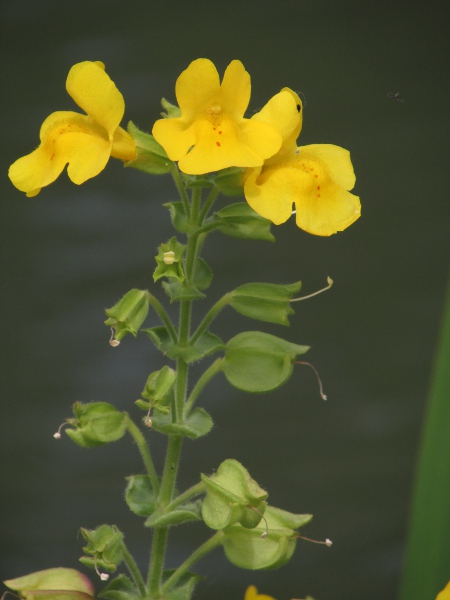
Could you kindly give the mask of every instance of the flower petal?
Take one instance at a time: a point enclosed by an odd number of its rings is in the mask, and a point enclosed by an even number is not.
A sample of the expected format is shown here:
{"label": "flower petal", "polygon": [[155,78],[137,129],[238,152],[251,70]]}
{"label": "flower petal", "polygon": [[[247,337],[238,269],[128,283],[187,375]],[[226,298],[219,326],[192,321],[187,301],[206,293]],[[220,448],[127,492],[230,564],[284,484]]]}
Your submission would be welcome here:
{"label": "flower petal", "polygon": [[247,588],[245,595],[244,600],[274,600],[274,598],[270,596],[263,594],[258,594],[258,592],[257,588],[253,585],[252,585]]}
{"label": "flower petal", "polygon": [[181,118],[170,118],[166,119],[160,119],[155,122],[152,130],[152,134],[156,140],[165,150],[169,158],[173,161],[177,161],[187,154],[189,150],[195,143],[195,128],[193,124],[186,124],[185,120]]}
{"label": "flower petal", "polygon": [[346,190],[352,190],[355,184],[355,176],[352,164],[350,158],[350,153],[345,149],[336,145],[326,144],[314,144],[305,146],[298,148],[300,157],[306,157],[306,159],[319,160],[324,166],[332,180],[338,185]]}
{"label": "flower petal", "polygon": [[197,113],[205,111],[212,104],[216,104],[220,93],[220,82],[218,73],[216,68],[210,60],[201,58],[191,62],[187,69],[181,73],[177,80],[175,89],[177,99],[182,115],[183,121],[190,121]]}
{"label": "flower petal", "polygon": [[136,144],[130,134],[121,127],[118,127],[114,133],[111,152],[111,156],[117,158],[126,162],[134,160],[136,157]]}
{"label": "flower petal", "polygon": [[228,66],[225,72],[221,86],[221,104],[224,111],[232,114],[237,117],[238,116],[242,117],[247,109],[250,99],[251,90],[250,75],[245,69],[241,61],[237,60],[233,60]]}
{"label": "flower petal", "polygon": [[[225,116],[222,120],[220,127],[213,128],[207,119],[199,119],[194,123],[195,139],[195,144],[189,153],[179,160],[179,169],[188,174],[202,174],[232,167],[250,167],[263,165],[263,157],[259,151],[257,143],[261,136],[256,136],[250,126],[246,132],[241,132],[234,120]],[[270,129],[268,134],[280,142],[277,132]],[[266,127],[271,127],[264,124],[257,124],[265,126],[258,131],[267,131]],[[266,148],[266,144],[262,140],[262,145]],[[258,153],[253,150],[256,146]]]}
{"label": "flower petal", "polygon": [[320,195],[316,194],[316,190],[312,190],[309,194],[300,191],[295,201],[296,211],[296,223],[298,227],[312,234],[322,236],[329,236],[339,231],[343,231],[360,217],[361,207],[359,198],[330,181],[329,185],[321,186]]}
{"label": "flower petal", "polygon": [[257,213],[278,225],[287,221],[292,214],[292,206],[298,195],[299,190],[304,184],[308,185],[308,175],[293,167],[284,167],[277,169],[270,169],[265,171],[261,174],[261,169],[255,169],[248,174],[246,172],[246,180],[244,186],[244,191],[245,197],[248,203]]}
{"label": "flower petal", "polygon": [[81,108],[95,121],[106,129],[110,140],[123,117],[125,106],[123,97],[115,85],[99,64],[90,61],[86,61],[74,65],[69,72],[66,84],[67,91],[77,104]]}
{"label": "flower petal", "polygon": [[252,120],[262,121],[270,124],[277,128],[282,137],[283,145],[288,141],[296,140],[300,133],[302,124],[302,104],[300,98],[293,92],[285,87],[283,90],[271,98],[261,110],[252,117]]}
{"label": "flower petal", "polygon": [[17,160],[10,168],[9,176],[14,185],[20,190],[26,192],[28,197],[36,196],[42,187],[49,185],[59,176],[66,164],[70,162],[69,171],[69,176],[74,182],[79,184],[96,175],[104,168],[110,156],[111,146],[104,130],[85,116],[77,113],[66,111],[60,111],[51,114],[43,123],[40,134],[41,144],[34,152]]}

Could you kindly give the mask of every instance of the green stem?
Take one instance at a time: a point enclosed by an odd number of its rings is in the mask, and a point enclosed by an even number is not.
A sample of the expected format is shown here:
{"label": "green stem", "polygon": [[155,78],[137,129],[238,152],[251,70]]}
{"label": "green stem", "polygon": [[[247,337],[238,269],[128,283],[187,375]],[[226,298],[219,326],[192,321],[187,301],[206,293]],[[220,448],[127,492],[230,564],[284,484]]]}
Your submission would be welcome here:
{"label": "green stem", "polygon": [[128,550],[124,542],[122,542],[121,547],[123,560],[136,586],[139,590],[141,596],[145,599],[146,593],[146,589],[144,580],[136,563],[133,557]]}
{"label": "green stem", "polygon": [[151,457],[147,443],[142,433],[135,423],[128,417],[127,427],[128,431],[134,439],[141,455],[145,466],[153,489],[156,495],[159,493],[159,480]]}
{"label": "green stem", "polygon": [[177,582],[190,568],[195,563],[217,547],[221,542],[224,535],[223,531],[219,531],[198,548],[187,560],[183,562],[167,580],[164,584],[162,588],[163,593],[168,592]]}
{"label": "green stem", "polygon": [[178,191],[184,206],[188,220],[190,217],[190,206],[188,197],[179,171],[176,164],[171,172],[173,179]]}
{"label": "green stem", "polygon": [[147,291],[147,296],[149,303],[155,310],[163,323],[166,327],[173,341],[177,342],[177,333],[167,313],[161,303],[157,299],[157,298]]}
{"label": "green stem", "polygon": [[223,358],[218,358],[212,364],[203,374],[198,381],[194,387],[185,405],[184,410],[184,414],[187,416],[198,397],[201,392],[209,381],[218,373],[222,370]]}
{"label": "green stem", "polygon": [[200,213],[200,221],[202,224],[207,215],[210,209],[217,197],[219,193],[219,192],[217,188],[213,188],[207,197]]}
{"label": "green stem", "polygon": [[[161,507],[165,507],[171,502],[178,470],[181,449],[183,438],[179,436],[169,436],[168,446],[167,450],[164,470],[157,504]],[[168,533],[168,527],[157,527],[154,531],[151,553],[149,571],[147,584],[151,594],[156,596],[160,593],[160,589],[162,577]]]}
{"label": "green stem", "polygon": [[213,305],[204,318],[191,338],[190,343],[194,344],[204,332],[224,307],[230,302],[231,298],[231,293],[227,293]]}
{"label": "green stem", "polygon": [[188,500],[205,492],[206,488],[205,484],[201,481],[184,492],[170,503],[167,507],[167,512],[169,512],[181,504],[182,504]]}
{"label": "green stem", "polygon": [[193,226],[197,225],[203,221],[198,221],[201,201],[201,188],[194,188],[192,192],[192,206],[191,217],[190,221]]}

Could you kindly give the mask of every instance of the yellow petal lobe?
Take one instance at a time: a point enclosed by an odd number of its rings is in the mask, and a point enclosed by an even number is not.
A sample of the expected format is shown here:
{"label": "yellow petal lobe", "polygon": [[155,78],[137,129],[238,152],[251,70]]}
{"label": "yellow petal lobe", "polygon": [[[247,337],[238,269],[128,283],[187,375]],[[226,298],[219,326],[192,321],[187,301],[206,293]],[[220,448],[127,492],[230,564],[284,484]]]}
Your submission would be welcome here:
{"label": "yellow petal lobe", "polygon": [[237,60],[233,60],[228,66],[224,74],[221,86],[221,98],[224,111],[237,116],[242,116],[247,109],[250,100],[251,88],[251,82],[249,73],[245,69],[241,61]]}
{"label": "yellow petal lobe", "polygon": [[111,141],[115,130],[119,125],[124,113],[125,107],[123,96],[101,66],[92,61],[86,61],[74,65],[69,72],[66,83],[66,90],[80,108],[84,110],[95,122],[104,127]]}
{"label": "yellow petal lobe", "polygon": [[244,600],[276,600],[272,597],[264,594],[258,594],[257,588],[252,585],[247,588],[245,595]]}

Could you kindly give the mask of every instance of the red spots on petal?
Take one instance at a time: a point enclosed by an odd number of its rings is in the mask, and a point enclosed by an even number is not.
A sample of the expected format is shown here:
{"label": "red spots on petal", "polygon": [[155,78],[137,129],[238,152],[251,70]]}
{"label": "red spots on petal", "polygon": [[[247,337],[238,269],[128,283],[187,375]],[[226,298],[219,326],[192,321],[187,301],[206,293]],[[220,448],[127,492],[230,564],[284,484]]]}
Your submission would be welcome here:
{"label": "red spots on petal", "polygon": [[318,178],[318,175],[316,174],[313,176],[316,178]]}
{"label": "red spots on petal", "polygon": [[216,144],[219,148],[221,146],[220,142],[216,142]]}
{"label": "red spots on petal", "polygon": [[319,199],[321,195],[319,194],[317,194],[317,196]]}
{"label": "red spots on petal", "polygon": [[216,131],[216,127],[213,127],[213,130]]}
{"label": "red spots on petal", "polygon": [[54,157],[54,153],[53,153],[50,158],[50,161],[52,161]]}
{"label": "red spots on petal", "polygon": [[222,131],[217,132],[220,134],[222,134]]}
{"label": "red spots on petal", "polygon": [[320,190],[320,186],[317,186],[317,190]]}

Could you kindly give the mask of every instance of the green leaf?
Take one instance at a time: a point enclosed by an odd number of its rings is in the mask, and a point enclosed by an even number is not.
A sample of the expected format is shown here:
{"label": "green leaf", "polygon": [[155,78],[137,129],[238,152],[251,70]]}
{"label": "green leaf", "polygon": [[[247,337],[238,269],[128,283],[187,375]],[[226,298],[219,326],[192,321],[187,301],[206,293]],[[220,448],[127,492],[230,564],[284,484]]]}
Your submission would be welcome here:
{"label": "green leaf", "polygon": [[169,282],[163,282],[163,287],[169,297],[171,302],[185,300],[195,300],[204,298],[206,296],[201,292],[199,291],[195,285],[191,284],[183,284],[178,281],[171,281]]}
{"label": "green leaf", "polygon": [[136,144],[136,158],[126,163],[125,166],[134,168],[150,174],[165,174],[169,172],[174,168],[174,164],[168,157],[164,150],[151,134],[146,133],[140,130],[130,121],[127,128],[129,132]]}
{"label": "green leaf", "polygon": [[[416,470],[405,562],[400,595],[400,600],[421,600],[425,598],[434,598],[442,590],[449,579],[450,549],[448,534],[450,527],[450,371],[450,281],[449,279],[440,334],[436,350],[436,356],[423,429],[419,455]],[[442,596],[442,600],[449,596],[447,591]]]}
{"label": "green leaf", "polygon": [[213,278],[213,274],[210,268],[206,262],[202,258],[198,258],[195,264],[193,278],[193,282],[198,290],[203,290],[208,288],[211,284]]}
{"label": "green leaf", "polygon": [[182,423],[173,423],[171,415],[164,414],[157,410],[152,416],[152,427],[154,430],[167,435],[178,435],[187,437],[191,439],[196,439],[205,435],[213,428],[213,422],[211,416],[204,410],[200,408],[195,408]]}
{"label": "green leaf", "polygon": [[128,417],[126,413],[119,411],[111,404],[104,402],[98,402],[85,404],[78,402],[73,405],[73,411],[75,415],[76,419],[67,419],[67,423],[75,427],[75,429],[65,429],[66,434],[76,443],[81,446],[89,448],[99,446],[109,442],[113,442],[122,438],[126,431],[128,422]]}
{"label": "green leaf", "polygon": [[155,512],[157,500],[150,482],[150,478],[146,475],[134,475],[126,478],[128,484],[125,493],[125,499],[128,506],[132,512],[140,516],[147,516],[151,515]]}
{"label": "green leaf", "polygon": [[103,598],[107,600],[141,600],[141,595],[129,578],[122,574],[117,577],[110,582],[108,584],[98,595],[99,598]]}
{"label": "green leaf", "polygon": [[239,389],[250,392],[264,392],[273,390],[285,383],[292,373],[294,361],[297,355],[305,353],[310,347],[303,346],[288,342],[275,336],[260,332],[242,332],[227,342],[225,349],[225,356],[222,366],[225,375],[230,383]]}
{"label": "green leaf", "polygon": [[230,293],[230,299],[229,304],[239,313],[254,319],[284,325],[289,325],[288,316],[294,312],[290,304],[290,299],[301,290],[301,281],[291,284],[281,285],[277,284],[255,283],[244,284]]}
{"label": "green leaf", "polygon": [[218,173],[214,178],[214,182],[219,192],[225,196],[235,196],[243,194],[243,187],[242,178],[244,169],[236,167],[232,167],[218,172]]}
{"label": "green leaf", "polygon": [[166,203],[162,205],[169,209],[172,224],[177,231],[184,234],[190,232],[194,229],[190,224],[185,208],[184,204],[180,201],[176,202]]}
{"label": "green leaf", "polygon": [[[169,591],[164,593],[164,600],[191,600],[195,586],[205,577],[189,572],[183,574],[177,582],[174,587],[170,588]],[[175,572],[175,569],[171,570],[165,570],[163,574],[163,583],[168,580],[171,575]]]}
{"label": "green leaf", "polygon": [[216,215],[220,220],[221,225],[217,228],[221,233],[234,237],[249,239],[256,239],[274,242],[275,238],[270,231],[271,222],[260,216],[245,202],[240,202],[228,206],[219,211]]}
{"label": "green leaf", "polygon": [[234,459],[227,459],[221,463],[216,473],[208,477],[202,474],[201,477],[207,488],[202,507],[202,517],[206,524],[213,529],[221,530],[236,522],[240,522],[244,527],[253,528],[261,521],[267,505],[265,501],[268,495],[251,477],[243,465]]}
{"label": "green leaf", "polygon": [[201,521],[200,506],[199,502],[182,505],[167,513],[161,512],[157,512],[150,516],[145,522],[145,526],[150,527],[164,527],[177,525],[191,521]]}
{"label": "green leaf", "polygon": [[180,346],[172,340],[166,328],[162,326],[152,328],[143,330],[152,340],[156,346],[164,355],[173,360],[183,357],[186,362],[191,363],[207,356],[224,348],[223,343],[216,335],[206,332],[192,345]]}

